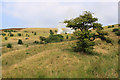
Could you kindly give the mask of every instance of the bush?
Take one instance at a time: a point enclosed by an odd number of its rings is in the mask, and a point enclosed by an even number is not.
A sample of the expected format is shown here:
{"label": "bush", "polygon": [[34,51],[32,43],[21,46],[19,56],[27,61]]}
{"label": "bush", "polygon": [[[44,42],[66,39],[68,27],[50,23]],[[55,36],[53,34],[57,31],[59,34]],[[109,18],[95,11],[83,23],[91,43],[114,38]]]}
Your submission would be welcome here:
{"label": "bush", "polygon": [[120,38],[118,41],[118,44],[120,44]]}
{"label": "bush", "polygon": [[34,41],[35,44],[39,44],[39,41]]}
{"label": "bush", "polygon": [[6,40],[9,38],[5,37],[5,41]]}
{"label": "bush", "polygon": [[113,45],[113,40],[109,38],[106,38],[106,42],[108,43],[112,43]]}
{"label": "bush", "polygon": [[113,29],[112,33],[113,32],[120,31],[118,30],[120,29],[117,28]]}
{"label": "bush", "polygon": [[114,27],[114,25],[111,26]]}
{"label": "bush", "polygon": [[8,43],[10,44],[7,44],[7,48],[12,48],[12,44]]}
{"label": "bush", "polygon": [[1,34],[4,36],[6,36],[6,34],[4,33]]}
{"label": "bush", "polygon": [[112,26],[108,26],[108,28],[112,28]]}
{"label": "bush", "polygon": [[120,31],[116,31],[115,34],[118,36],[120,36]]}
{"label": "bush", "polygon": [[36,32],[34,32],[34,35],[36,35]]}
{"label": "bush", "polygon": [[51,29],[50,31],[50,35],[53,35],[54,33]]}
{"label": "bush", "polygon": [[18,36],[21,36],[21,33],[18,33]]}
{"label": "bush", "polygon": [[15,35],[11,33],[10,32],[10,36],[13,37]]}
{"label": "bush", "polygon": [[59,42],[63,41],[64,37],[62,35],[58,34],[56,35],[50,35],[48,39],[47,37],[47,41],[50,42]]}
{"label": "bush", "polygon": [[69,39],[69,36],[67,34],[66,39]]}
{"label": "bush", "polygon": [[57,33],[57,30],[54,31]]}
{"label": "bush", "polygon": [[18,41],[18,44],[23,44],[22,40],[20,38]]}

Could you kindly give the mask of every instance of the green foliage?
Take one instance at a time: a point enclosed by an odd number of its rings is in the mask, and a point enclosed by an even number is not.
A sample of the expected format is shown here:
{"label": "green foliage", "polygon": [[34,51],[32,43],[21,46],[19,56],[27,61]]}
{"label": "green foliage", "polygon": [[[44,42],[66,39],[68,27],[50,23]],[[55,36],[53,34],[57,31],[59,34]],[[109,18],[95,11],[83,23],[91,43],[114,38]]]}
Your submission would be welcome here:
{"label": "green foliage", "polygon": [[112,28],[112,26],[108,26],[108,28]]}
{"label": "green foliage", "polygon": [[112,43],[113,45],[113,40],[110,38],[106,38],[106,42],[108,43]]}
{"label": "green foliage", "polygon": [[35,44],[39,44],[39,41],[34,41]]}
{"label": "green foliage", "polygon": [[6,40],[9,38],[5,37],[5,41]]}
{"label": "green foliage", "polygon": [[2,33],[2,36],[6,36],[6,34],[4,33]]}
{"label": "green foliage", "polygon": [[22,40],[20,38],[18,41],[18,44],[23,44]]}
{"label": "green foliage", "polygon": [[117,28],[113,29],[112,33],[113,32],[120,31],[118,30],[120,29]]}
{"label": "green foliage", "polygon": [[120,44],[120,38],[118,41],[118,44]]}
{"label": "green foliage", "polygon": [[120,36],[120,31],[116,31],[115,34],[118,36]]}
{"label": "green foliage", "polygon": [[[74,37],[75,35],[78,40],[78,42],[77,42],[75,47],[74,48],[75,51],[83,52],[91,54],[93,53],[93,47],[95,44],[95,43],[91,41],[93,41],[97,38],[101,38],[102,40],[106,40],[105,36],[103,35],[108,35],[108,33],[106,32],[100,31],[103,29],[102,24],[98,23],[97,24],[98,18],[93,17],[92,13],[87,11],[86,10],[83,14],[76,18],[75,19],[65,20],[64,23],[67,23],[67,27],[68,27],[72,28],[76,30],[74,33]],[[93,33],[91,33],[93,32],[88,29],[93,28],[95,31],[96,29],[97,34]],[[108,44],[110,42],[109,39],[107,40]]]}
{"label": "green foliage", "polygon": [[114,25],[111,26],[114,27]]}
{"label": "green foliage", "polygon": [[57,30],[54,31],[57,33]]}
{"label": "green foliage", "polygon": [[69,39],[69,36],[67,34],[66,39]]}
{"label": "green foliage", "polygon": [[54,33],[51,29],[50,31],[50,35],[53,35]]}
{"label": "green foliage", "polygon": [[11,33],[10,32],[10,36],[13,37],[15,35]]}
{"label": "green foliage", "polygon": [[36,32],[34,32],[34,35],[36,35]]}
{"label": "green foliage", "polygon": [[58,34],[56,35],[51,35],[47,38],[40,36],[40,41],[41,39],[40,43],[43,44],[56,42],[60,42],[63,41],[64,37],[62,35]]}
{"label": "green foliage", "polygon": [[19,36],[22,36],[21,33],[16,34]]}
{"label": "green foliage", "polygon": [[12,44],[8,43],[7,46],[7,48],[12,48]]}

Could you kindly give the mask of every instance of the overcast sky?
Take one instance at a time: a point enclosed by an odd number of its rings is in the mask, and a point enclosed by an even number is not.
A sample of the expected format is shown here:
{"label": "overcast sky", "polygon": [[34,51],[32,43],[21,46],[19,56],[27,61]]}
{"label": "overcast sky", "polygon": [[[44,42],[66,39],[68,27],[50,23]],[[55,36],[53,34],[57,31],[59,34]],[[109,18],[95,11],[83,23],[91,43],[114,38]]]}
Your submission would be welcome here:
{"label": "overcast sky", "polygon": [[[102,2],[93,0],[91,2],[85,1],[71,0],[68,2],[69,1],[60,0],[62,1],[48,0],[45,1],[39,0],[19,0],[16,1],[14,0],[8,1],[10,0],[4,0],[1,5],[0,8],[2,7],[2,28],[15,28],[19,27],[20,28],[25,27],[29,28],[30,27],[48,28],[54,28],[60,23],[58,22],[62,22],[66,19],[69,19],[77,17],[84,11],[90,11],[94,13],[94,16],[98,17],[99,21],[98,22],[102,23],[105,27],[105,25],[116,24],[118,23],[118,4],[117,0],[114,1],[114,2],[111,0],[109,0],[109,2],[106,0],[102,0]],[[0,25],[1,27],[1,23]]]}

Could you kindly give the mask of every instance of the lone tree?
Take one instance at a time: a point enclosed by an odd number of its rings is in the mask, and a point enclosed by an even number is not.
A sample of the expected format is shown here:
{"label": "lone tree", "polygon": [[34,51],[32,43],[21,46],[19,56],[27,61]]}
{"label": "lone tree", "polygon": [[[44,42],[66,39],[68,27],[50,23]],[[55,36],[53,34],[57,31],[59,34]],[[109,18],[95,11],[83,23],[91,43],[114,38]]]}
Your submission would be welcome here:
{"label": "lone tree", "polygon": [[23,44],[22,40],[20,38],[18,41],[18,44]]}
{"label": "lone tree", "polygon": [[[93,17],[92,13],[88,11],[84,11],[84,13],[78,17],[74,18],[76,19],[65,20],[64,23],[67,23],[67,26],[65,27],[69,27],[75,29],[74,35],[75,35],[78,40],[78,42],[77,42],[75,47],[74,48],[75,51],[83,52],[91,54],[92,52],[93,54],[93,49],[94,43],[93,41],[97,38],[101,38],[102,40],[106,40],[106,38],[104,36],[103,31],[100,31],[103,29],[102,24],[97,22],[98,20],[98,18],[94,17]],[[93,28],[93,29],[97,31],[94,33],[92,33],[92,31],[88,29],[92,29]]]}

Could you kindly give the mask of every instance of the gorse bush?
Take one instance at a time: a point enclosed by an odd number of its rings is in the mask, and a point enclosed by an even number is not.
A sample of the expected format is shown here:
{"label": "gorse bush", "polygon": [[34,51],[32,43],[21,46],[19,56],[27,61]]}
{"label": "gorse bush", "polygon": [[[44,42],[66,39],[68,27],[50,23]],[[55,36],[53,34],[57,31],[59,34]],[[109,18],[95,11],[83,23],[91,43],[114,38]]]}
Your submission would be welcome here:
{"label": "gorse bush", "polygon": [[66,39],[69,39],[69,36],[67,34]]}
{"label": "gorse bush", "polygon": [[113,29],[112,33],[113,32],[120,31],[118,30],[120,29],[117,28]]}
{"label": "gorse bush", "polygon": [[6,40],[9,38],[5,37],[5,41]]}
{"label": "gorse bush", "polygon": [[118,44],[120,44],[120,38],[118,41]]}
{"label": "gorse bush", "polygon": [[51,29],[50,31],[50,35],[53,35],[54,33]]}
{"label": "gorse bush", "polygon": [[7,48],[12,48],[12,44],[8,43],[10,44],[7,44]]}
{"label": "gorse bush", "polygon": [[40,43],[43,44],[56,42],[60,42],[63,41],[64,37],[62,35],[58,34],[56,35],[51,35],[47,38],[40,36],[40,41],[41,39]]}
{"label": "gorse bush", "polygon": [[10,32],[10,37],[13,37],[15,35],[11,33]]}
{"label": "gorse bush", "polygon": [[115,34],[118,36],[120,36],[120,31],[116,31]]}
{"label": "gorse bush", "polygon": [[19,36],[22,36],[21,33],[16,34]]}
{"label": "gorse bush", "polygon": [[36,35],[36,32],[34,32],[34,35]]}
{"label": "gorse bush", "polygon": [[18,44],[23,44],[22,40],[20,38],[18,41]]}
{"label": "gorse bush", "polygon": [[35,41],[32,43],[39,44],[39,41]]}

